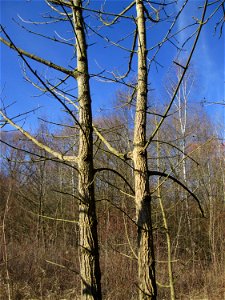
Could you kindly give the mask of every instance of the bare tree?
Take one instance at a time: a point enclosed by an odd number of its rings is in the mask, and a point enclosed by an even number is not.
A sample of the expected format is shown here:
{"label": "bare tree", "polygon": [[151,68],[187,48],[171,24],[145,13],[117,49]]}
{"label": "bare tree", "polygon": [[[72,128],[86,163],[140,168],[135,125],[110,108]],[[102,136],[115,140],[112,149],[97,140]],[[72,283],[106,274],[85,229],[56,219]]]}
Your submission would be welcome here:
{"label": "bare tree", "polygon": [[[134,40],[132,47],[128,50],[131,52],[127,73],[121,77],[113,75],[115,80],[124,80],[130,73],[134,54],[137,54],[138,65],[137,70],[137,84],[129,87],[134,89],[127,104],[131,104],[136,97],[135,110],[133,149],[128,153],[121,153],[116,149],[98,132],[97,133],[99,137],[105,144],[109,151],[121,159],[127,160],[131,159],[133,163],[136,213],[136,222],[138,229],[138,283],[139,299],[156,299],[157,295],[157,290],[155,268],[155,263],[151,203],[152,202],[149,183],[149,176],[154,175],[164,176],[173,179],[173,177],[160,172],[151,172],[148,165],[147,150],[152,141],[160,129],[165,120],[168,116],[186,73],[198,41],[205,17],[208,1],[206,1],[203,9],[201,21],[196,31],[196,36],[188,58],[184,66],[176,62],[182,69],[181,75],[173,91],[169,104],[149,137],[147,137],[147,121],[148,109],[149,69],[163,43],[168,40],[175,23],[188,2],[185,1],[179,12],[175,17],[164,39],[156,46],[156,52],[150,59],[148,55],[147,38],[147,21],[154,23],[159,22],[159,12],[165,10],[165,3],[159,3],[159,10],[155,9],[150,3],[150,8],[154,11],[155,19],[151,15],[147,6],[149,3],[141,0],[137,0],[129,4],[121,13],[117,15],[113,21],[103,24],[111,25],[121,18],[135,6],[136,14]],[[136,41],[138,45],[136,50]]]}
{"label": "bare tree", "polygon": [[[93,147],[92,128],[92,115],[88,67],[87,48],[83,15],[83,4],[81,0],[67,1],[57,1],[49,1],[48,4],[62,16],[66,17],[70,23],[73,30],[76,42],[75,47],[77,61],[77,65],[74,70],[66,69],[51,62],[41,58],[17,47],[13,42],[1,25],[1,30],[7,39],[1,38],[1,42],[16,51],[22,59],[29,70],[38,80],[40,84],[38,88],[49,93],[58,100],[79,128],[79,150],[77,156],[72,156],[64,155],[39,141],[33,136],[21,127],[15,123],[12,119],[8,118],[4,111],[0,112],[5,124],[8,123],[21,132],[27,138],[40,148],[44,150],[50,155],[63,162],[76,163],[78,172],[79,180],[78,193],[79,191],[79,204],[80,252],[80,264],[81,290],[81,299],[101,299],[101,275],[100,271],[97,229],[97,222],[94,193]],[[48,81],[44,81],[31,66],[26,57],[36,61],[60,72],[65,74],[67,79],[70,77],[77,82],[79,109],[79,121],[77,120],[76,115],[67,105],[56,86],[51,86]],[[70,102],[73,106],[77,107],[71,100]]]}
{"label": "bare tree", "polygon": [[155,262],[153,242],[152,222],[151,213],[151,200],[148,173],[148,166],[146,144],[146,122],[147,100],[148,90],[147,67],[147,55],[145,13],[144,10],[145,7],[143,1],[136,1],[137,19],[138,43],[138,79],[137,90],[136,109],[134,133],[133,145],[134,149],[133,152],[134,172],[135,192],[136,212],[136,216],[138,228],[138,255],[139,293],[139,299],[156,299],[157,293],[155,274]]}

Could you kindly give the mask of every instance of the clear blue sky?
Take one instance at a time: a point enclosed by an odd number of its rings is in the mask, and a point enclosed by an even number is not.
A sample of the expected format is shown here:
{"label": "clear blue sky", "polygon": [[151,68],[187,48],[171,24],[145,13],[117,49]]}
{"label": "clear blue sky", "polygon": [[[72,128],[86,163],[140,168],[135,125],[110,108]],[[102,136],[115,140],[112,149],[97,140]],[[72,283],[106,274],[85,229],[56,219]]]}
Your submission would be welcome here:
{"label": "clear blue sky", "polygon": [[[205,98],[209,101],[222,101],[224,97],[224,36],[219,39],[218,34],[214,35],[214,27],[221,14],[219,10],[218,15],[204,26],[192,63],[195,75],[195,84],[191,96],[191,101],[197,103]],[[39,37],[30,35],[16,24],[12,19],[19,20],[18,15],[27,20],[41,21],[40,15],[51,11],[43,1],[9,1],[1,1],[1,22],[17,46],[50,60],[58,64],[75,66],[75,61],[71,59],[73,55],[73,48],[57,45]],[[16,102],[8,111],[11,116],[38,106],[44,106],[37,115],[53,115],[57,118],[62,115],[59,106],[56,101],[47,97],[33,97],[40,94],[24,80],[22,72],[23,64],[14,51],[10,50],[2,44],[0,51],[1,63],[1,96],[5,104]],[[107,44],[92,34],[87,42],[96,43],[89,48],[89,65],[91,73],[100,72],[104,70],[123,72],[127,63],[128,53]],[[156,68],[153,64],[149,79],[154,90],[153,96],[162,103],[168,100],[164,89],[169,70],[177,54],[176,50],[169,42],[161,51],[157,59],[163,67]],[[94,115],[98,113],[99,108],[110,108],[115,97],[116,91],[121,87],[114,84],[91,80],[91,87]],[[58,23],[47,26],[43,25],[34,26],[22,24],[35,31],[53,35],[58,34],[68,39],[72,36],[69,27]],[[115,41],[130,33],[134,28],[127,20],[110,28],[104,28],[100,32]],[[192,17],[201,17],[198,8],[204,1],[190,1],[185,12],[179,19],[176,30],[193,21]],[[160,41],[170,24],[153,26],[149,23],[147,43],[149,47]],[[213,120],[225,121],[223,107],[210,105],[206,109]],[[127,1],[110,1],[106,9],[118,12],[130,2]],[[33,62],[34,69],[41,70],[43,76],[54,79],[55,73],[46,67],[41,68]],[[179,39],[180,45],[190,31],[180,33]],[[95,17],[86,18],[87,23],[97,25]],[[128,38],[122,43],[126,48],[131,44],[132,38]],[[183,1],[179,1],[170,11],[178,10]],[[32,115],[27,121],[29,125],[36,124]],[[102,1],[93,1],[93,6],[97,9]],[[189,49],[194,39],[187,44],[187,49]],[[208,16],[213,11],[211,7],[208,12]],[[184,52],[183,59],[185,60],[186,52]],[[130,77],[135,76],[135,71]]]}

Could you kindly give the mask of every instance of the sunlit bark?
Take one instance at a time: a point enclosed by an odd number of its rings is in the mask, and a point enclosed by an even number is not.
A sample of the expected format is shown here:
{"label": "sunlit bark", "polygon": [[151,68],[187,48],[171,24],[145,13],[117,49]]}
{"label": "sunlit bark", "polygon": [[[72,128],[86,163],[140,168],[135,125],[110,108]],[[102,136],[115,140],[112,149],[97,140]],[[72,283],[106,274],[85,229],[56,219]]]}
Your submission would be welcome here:
{"label": "sunlit bark", "polygon": [[82,3],[80,0],[74,0],[73,15],[74,25],[76,37],[77,65],[77,70],[79,75],[77,78],[78,89],[79,109],[80,135],[78,160],[79,178],[79,184],[78,189],[80,197],[79,214],[80,238],[80,264],[81,286],[81,299],[101,299],[101,293],[99,257],[97,230],[97,222],[94,193],[94,181],[93,158],[92,116],[91,107],[91,102],[89,82],[88,65],[84,27],[81,7]]}
{"label": "sunlit bark", "polygon": [[136,215],[138,230],[138,277],[139,299],[156,299],[157,293],[155,275],[155,263],[153,241],[152,223],[151,216],[151,200],[148,175],[147,152],[145,148],[146,140],[146,122],[147,100],[148,91],[147,80],[147,64],[146,35],[146,28],[144,12],[144,6],[143,1],[137,0],[136,2],[138,37],[138,74],[137,97],[134,134],[134,143],[133,158],[135,173],[134,171],[135,191]]}

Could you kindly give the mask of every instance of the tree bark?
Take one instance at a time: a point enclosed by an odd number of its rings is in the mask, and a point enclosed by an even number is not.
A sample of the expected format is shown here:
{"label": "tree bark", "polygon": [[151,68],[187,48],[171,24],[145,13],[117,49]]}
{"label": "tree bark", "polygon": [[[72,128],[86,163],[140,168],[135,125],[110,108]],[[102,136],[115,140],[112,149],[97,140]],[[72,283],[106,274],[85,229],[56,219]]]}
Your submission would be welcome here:
{"label": "tree bark", "polygon": [[147,153],[145,148],[146,140],[146,121],[147,99],[148,87],[147,80],[147,61],[146,38],[146,30],[144,10],[144,5],[142,0],[136,0],[137,19],[138,37],[138,76],[137,97],[135,118],[134,139],[134,148],[133,153],[135,189],[136,216],[138,227],[138,278],[139,298],[140,300],[147,299],[156,299],[157,292],[155,276],[155,263],[153,241],[152,223],[151,216],[151,197],[150,193],[148,172]]}
{"label": "tree bark", "polygon": [[73,13],[76,41],[77,63],[77,70],[78,74],[77,79],[78,89],[79,111],[80,132],[79,143],[78,168],[79,170],[79,184],[78,188],[80,200],[79,211],[80,241],[80,264],[81,286],[81,300],[92,300],[90,299],[101,300],[101,277],[99,261],[96,208],[94,194],[94,180],[93,157],[93,138],[92,119],[91,102],[88,67],[87,52],[82,12],[82,0],[73,0]]}

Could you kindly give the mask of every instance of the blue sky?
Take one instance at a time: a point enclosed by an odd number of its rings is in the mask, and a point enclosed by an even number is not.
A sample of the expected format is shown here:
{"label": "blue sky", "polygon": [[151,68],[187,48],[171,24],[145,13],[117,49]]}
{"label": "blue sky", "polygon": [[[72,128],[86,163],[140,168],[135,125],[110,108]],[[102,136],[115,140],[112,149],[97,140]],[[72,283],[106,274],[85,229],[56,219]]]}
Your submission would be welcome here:
{"label": "blue sky", "polygon": [[[218,17],[218,15],[204,26],[196,51],[193,58],[192,65],[195,75],[195,82],[190,101],[195,105],[205,98],[209,101],[222,101],[224,97],[224,37],[219,39],[218,34],[214,35],[214,26]],[[73,49],[49,42],[38,37],[32,36],[18,26],[12,19],[18,20],[18,14],[24,19],[40,20],[40,14],[51,11],[43,1],[9,1],[1,1],[1,22],[17,46],[62,65],[75,65],[75,61],[71,59],[73,55]],[[44,107],[39,110],[38,115],[48,117],[54,115],[55,119],[62,116],[60,107],[55,100],[48,97],[33,97],[40,94],[24,80],[22,72],[23,64],[16,54],[2,44],[0,49],[1,65],[1,96],[5,104],[16,102],[8,111],[10,116],[40,106]],[[100,39],[91,35],[88,41],[95,44],[89,48],[89,65],[91,73],[98,72],[105,70],[114,71],[122,73],[126,68],[128,53],[107,44]],[[164,103],[168,100],[165,91],[166,80],[173,61],[177,56],[177,50],[169,43],[162,48],[157,59],[163,67],[152,66],[149,78],[153,91],[154,102]],[[92,80],[91,87],[94,114],[98,115],[99,107],[107,110],[112,107],[116,92],[122,87],[118,85]],[[135,27],[125,20],[111,28],[102,28],[100,32],[115,41],[129,34]],[[200,18],[201,12],[198,7],[203,1],[190,1],[185,11],[178,20],[177,29],[181,28],[186,24],[193,22],[192,16]],[[33,30],[47,34],[59,35],[69,39],[71,35],[69,28],[64,25],[54,24],[47,27],[45,25],[35,26],[26,25]],[[169,24],[158,25],[148,24],[148,35],[147,42],[149,47],[158,42],[168,29]],[[212,120],[225,123],[223,106],[211,105],[205,107]],[[126,1],[110,1],[106,9],[109,11],[118,12],[130,2]],[[55,73],[45,67],[41,69],[41,75],[54,79]],[[27,127],[37,124],[35,116],[31,115],[26,122]],[[187,31],[180,34],[178,38],[180,44],[191,31]],[[97,25],[95,17],[89,17],[85,21],[91,25]],[[126,47],[130,47],[132,39],[128,38],[121,44]],[[170,12],[178,10],[183,1],[178,1],[177,5],[172,8]],[[99,8],[100,0],[92,2],[95,8]],[[38,63],[32,62],[34,69],[40,70]],[[183,53],[181,59],[185,60],[188,51]],[[186,50],[190,49],[193,39],[187,45]],[[135,71],[129,76],[135,78]],[[208,16],[212,11],[213,7],[209,9]]]}

